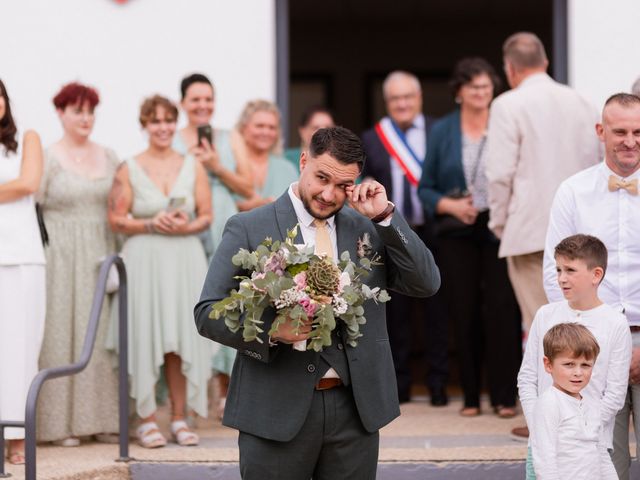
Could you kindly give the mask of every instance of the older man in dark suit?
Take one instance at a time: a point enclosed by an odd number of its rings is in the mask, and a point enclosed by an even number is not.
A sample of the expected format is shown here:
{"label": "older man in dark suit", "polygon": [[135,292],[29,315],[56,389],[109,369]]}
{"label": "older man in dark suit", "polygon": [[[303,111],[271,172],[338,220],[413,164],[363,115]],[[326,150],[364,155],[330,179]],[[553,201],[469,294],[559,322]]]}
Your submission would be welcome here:
{"label": "older man in dark suit", "polygon": [[[297,351],[291,344],[306,340],[309,330],[296,334],[289,323],[283,324],[272,339],[263,333],[260,342],[244,342],[241,333],[230,333],[223,321],[209,319],[211,305],[239,286],[235,277],[244,273],[230,261],[239,248],[253,250],[267,237],[284,240],[287,230],[299,224],[298,243],[320,246],[334,259],[345,250],[357,259],[357,241],[368,233],[372,249],[382,256],[383,265],[375,267],[366,281],[369,286],[385,288],[412,296],[432,296],[440,286],[440,275],[430,252],[387,198],[385,187],[376,182],[354,185],[365,157],[358,137],[346,129],[336,127],[319,130],[313,137],[309,150],[301,155],[301,178],[274,203],[233,217],[228,222],[220,245],[212,261],[200,300],[195,309],[196,323],[201,334],[215,341],[238,349],[227,400],[223,423],[239,430],[240,468],[243,479],[375,479],[379,441],[378,430],[400,414],[394,372],[387,332],[385,306],[369,302],[365,304],[366,323],[360,327],[363,334],[355,348],[345,342],[344,324],[339,321],[332,335],[332,345],[321,352]],[[274,309],[267,309],[262,317],[266,333],[275,318]],[[342,208],[348,199],[352,208]]]}
{"label": "older man in dark suit", "polygon": [[[422,165],[426,154],[427,137],[434,119],[422,114],[422,96],[420,82],[413,74],[402,71],[394,71],[387,76],[383,84],[383,93],[388,116],[383,118],[375,127],[365,132],[362,137],[367,160],[363,173],[364,180],[372,179],[381,183],[396,206],[416,233],[432,249],[434,244],[430,224],[417,193],[417,185],[421,177]],[[387,305],[387,313],[389,320],[389,334],[398,384],[398,394],[401,402],[409,402],[412,379],[410,362],[411,344],[416,335],[413,331],[411,321],[405,321],[418,314],[426,320],[427,332],[425,340],[425,366],[427,370],[426,383],[430,391],[432,406],[447,405],[446,385],[448,378],[448,339],[445,312],[439,296],[428,300],[405,298],[396,294]]]}

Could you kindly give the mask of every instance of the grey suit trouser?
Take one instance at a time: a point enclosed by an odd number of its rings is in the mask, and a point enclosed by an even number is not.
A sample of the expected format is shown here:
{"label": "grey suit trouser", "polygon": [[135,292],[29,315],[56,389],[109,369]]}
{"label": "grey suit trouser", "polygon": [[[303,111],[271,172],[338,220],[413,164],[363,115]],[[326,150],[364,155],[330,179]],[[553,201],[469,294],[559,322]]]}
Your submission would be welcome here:
{"label": "grey suit trouser", "polygon": [[239,432],[240,470],[243,480],[336,480],[366,480],[375,479],[376,474],[379,444],[379,432],[369,433],[363,427],[358,414],[350,387],[339,387],[314,393],[312,404],[307,418],[299,433],[290,442],[281,442],[265,439],[243,432]]}

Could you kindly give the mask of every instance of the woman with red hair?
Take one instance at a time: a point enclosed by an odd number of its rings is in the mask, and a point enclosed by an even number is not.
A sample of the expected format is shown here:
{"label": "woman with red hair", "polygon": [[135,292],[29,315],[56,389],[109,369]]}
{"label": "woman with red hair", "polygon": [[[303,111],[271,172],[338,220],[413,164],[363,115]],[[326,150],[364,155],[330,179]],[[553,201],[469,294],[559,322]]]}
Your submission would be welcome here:
{"label": "woman with red hair", "polygon": [[[45,337],[40,358],[40,367],[45,368],[72,363],[78,359],[84,340],[101,258],[116,251],[115,239],[107,223],[107,196],[119,161],[113,151],[95,143],[90,139],[95,119],[95,109],[99,102],[99,96],[95,89],[79,83],[70,83],[62,88],[52,100],[64,132],[61,138],[45,151],[45,171],[39,195],[50,240],[46,253],[47,261],[47,312],[45,326]],[[46,383],[40,396],[37,434],[40,441],[52,441],[63,446],[78,446],[80,437],[95,435],[97,440],[108,442],[117,440],[113,433],[118,432],[117,391],[117,376],[113,369],[111,355],[104,347],[109,315],[109,302],[104,302],[93,355],[87,369],[77,376],[60,378]]]}

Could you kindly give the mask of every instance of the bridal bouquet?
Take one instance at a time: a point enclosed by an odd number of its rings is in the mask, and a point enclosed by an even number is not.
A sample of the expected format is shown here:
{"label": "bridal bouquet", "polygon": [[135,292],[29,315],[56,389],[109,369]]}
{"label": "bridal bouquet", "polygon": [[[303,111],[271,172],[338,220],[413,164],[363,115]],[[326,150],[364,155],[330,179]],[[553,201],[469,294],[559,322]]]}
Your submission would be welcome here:
{"label": "bridal bouquet", "polygon": [[313,246],[293,244],[297,234],[297,225],[287,232],[287,239],[282,242],[266,238],[253,252],[242,248],[232,258],[233,264],[241,267],[249,272],[249,276],[235,277],[240,281],[239,288],[231,291],[229,296],[214,304],[209,316],[213,319],[224,318],[226,326],[234,333],[241,329],[245,341],[263,341],[258,335],[264,332],[262,317],[265,308],[275,307],[277,314],[268,334],[274,336],[279,326],[289,318],[292,322],[296,332],[311,319],[312,330],[307,342],[307,348],[318,352],[331,344],[331,332],[336,328],[336,318],[346,323],[347,343],[355,347],[360,336],[360,325],[366,323],[363,305],[365,301],[385,302],[391,299],[388,293],[378,287],[370,288],[362,281],[375,265],[382,265],[378,253],[372,254],[369,235],[365,234],[357,243],[358,263],[353,262],[348,251],[343,252],[337,265],[328,257],[315,255]]}

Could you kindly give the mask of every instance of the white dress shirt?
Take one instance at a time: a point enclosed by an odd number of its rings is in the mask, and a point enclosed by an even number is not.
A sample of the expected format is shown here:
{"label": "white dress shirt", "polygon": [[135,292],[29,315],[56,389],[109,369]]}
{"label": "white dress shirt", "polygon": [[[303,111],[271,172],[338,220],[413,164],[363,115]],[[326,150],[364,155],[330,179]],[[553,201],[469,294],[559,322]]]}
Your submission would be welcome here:
{"label": "white dress shirt", "polygon": [[[424,115],[420,114],[414,119],[413,125],[404,134],[409,145],[418,158],[424,160],[426,153],[426,148],[427,142]],[[396,160],[390,157],[393,197],[392,201],[401,213],[403,210],[404,199],[403,195],[404,189],[404,172]],[[417,186],[411,185],[411,195],[413,210],[413,219],[406,218],[407,222],[411,225],[420,225],[424,224],[424,216],[423,207],[417,193]]]}
{"label": "white dress shirt", "polygon": [[518,387],[520,400],[527,424],[531,429],[533,425],[533,412],[536,401],[553,383],[551,375],[545,371],[543,361],[543,337],[550,328],[560,323],[571,322],[582,324],[590,330],[600,346],[600,352],[593,368],[591,380],[584,391],[602,400],[601,407],[604,441],[607,448],[612,448],[613,430],[616,414],[622,407],[626,397],[631,356],[631,336],[626,320],[623,315],[610,306],[603,304],[591,310],[581,311],[571,309],[567,301],[546,304],[538,310],[532,324],[518,377]]}
{"label": "white dress shirt", "polygon": [[585,393],[580,400],[554,387],[550,387],[537,401],[534,411],[534,421],[531,430],[531,445],[534,468],[537,480],[617,480],[618,478],[607,450],[600,441],[602,433],[598,400]]}
{"label": "white dress shirt", "polygon": [[[608,189],[608,179],[613,173],[604,162],[577,173],[563,182],[556,193],[551,210],[544,254],[544,288],[550,303],[564,298],[557,283],[554,253],[555,246],[563,239],[571,235],[579,233],[593,235],[600,239],[608,249],[608,264],[604,279],[599,288],[599,296],[606,303],[617,308],[625,314],[630,325],[640,326],[640,196],[634,196],[622,189],[611,193]],[[639,170],[626,179],[640,178]]]}

